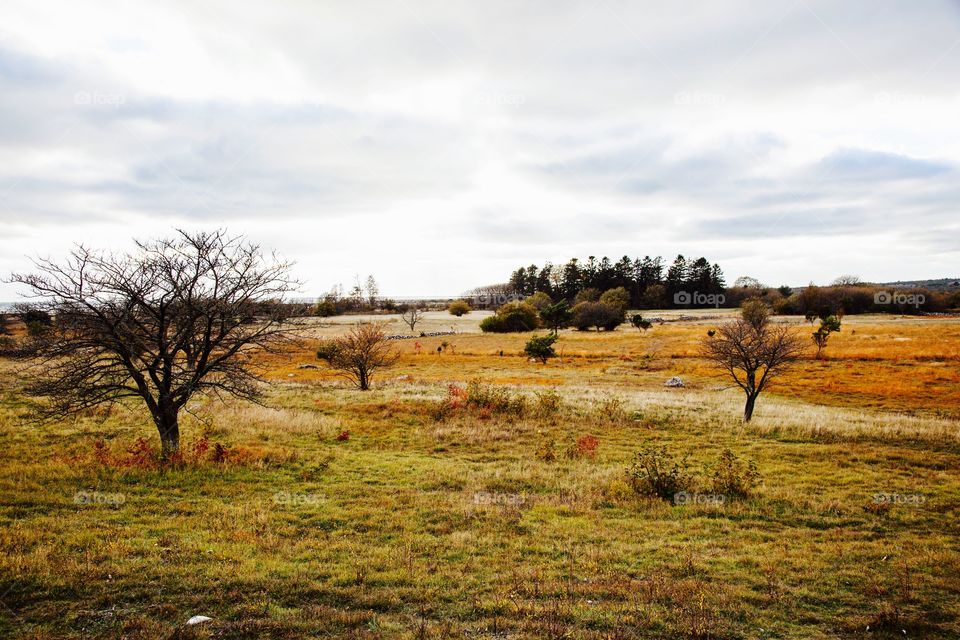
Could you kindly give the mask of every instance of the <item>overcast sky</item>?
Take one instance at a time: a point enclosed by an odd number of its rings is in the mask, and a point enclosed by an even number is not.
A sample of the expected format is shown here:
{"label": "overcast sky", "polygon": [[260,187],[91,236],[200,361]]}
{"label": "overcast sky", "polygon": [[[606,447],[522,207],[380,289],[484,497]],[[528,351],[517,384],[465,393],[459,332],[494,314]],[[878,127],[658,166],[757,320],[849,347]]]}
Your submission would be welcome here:
{"label": "overcast sky", "polygon": [[[704,255],[722,265],[729,281],[747,273],[771,285],[823,283],[848,272],[876,281],[960,275],[960,3],[934,0],[629,2],[625,1],[468,2],[403,0],[331,2],[60,2],[4,0],[0,13],[0,273],[29,268],[28,256],[63,256],[74,242],[119,249],[130,246],[130,238],[164,235],[177,226],[193,229],[226,226],[292,258],[308,296],[373,273],[386,295],[451,294],[505,279],[519,265],[580,256]],[[0,283],[0,300],[15,299],[15,288]]]}

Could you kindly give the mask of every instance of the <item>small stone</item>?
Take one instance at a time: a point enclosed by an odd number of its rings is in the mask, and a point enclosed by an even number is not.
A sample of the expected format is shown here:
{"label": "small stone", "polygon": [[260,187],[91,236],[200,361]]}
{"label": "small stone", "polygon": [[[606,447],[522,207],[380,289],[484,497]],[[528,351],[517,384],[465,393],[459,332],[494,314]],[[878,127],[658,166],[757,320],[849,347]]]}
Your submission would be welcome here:
{"label": "small stone", "polygon": [[684,384],[681,378],[677,376],[673,376],[664,383],[664,386],[669,387],[684,387]]}
{"label": "small stone", "polygon": [[195,615],[190,618],[185,624],[190,626],[199,624],[207,622],[212,620],[212,618],[205,616],[199,615]]}

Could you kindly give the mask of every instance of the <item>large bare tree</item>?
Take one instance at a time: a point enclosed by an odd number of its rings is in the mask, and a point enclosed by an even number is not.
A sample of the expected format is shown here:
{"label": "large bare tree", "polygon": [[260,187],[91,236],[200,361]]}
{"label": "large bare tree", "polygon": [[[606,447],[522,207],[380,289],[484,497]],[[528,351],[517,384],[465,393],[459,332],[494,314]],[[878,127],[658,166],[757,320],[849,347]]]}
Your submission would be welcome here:
{"label": "large bare tree", "polygon": [[770,323],[766,313],[760,314],[745,308],[745,316],[722,325],[702,342],[702,352],[705,357],[728,374],[747,396],[742,420],[747,423],[751,420],[757,398],[773,379],[782,373],[802,354],[807,343],[787,325]]}
{"label": "large bare tree", "polygon": [[54,328],[39,340],[27,393],[49,399],[39,405],[41,418],[60,417],[129,397],[142,399],[159,433],[165,456],[177,451],[179,444],[179,413],[196,393],[228,394],[252,401],[260,399],[262,382],[251,356],[257,351],[275,349],[296,336],[295,329],[287,320],[283,298],[299,286],[290,276],[290,264],[264,253],[254,244],[221,231],[193,233],[180,231],[172,238],[139,242],[132,253],[114,254],[78,246],[66,261],[37,260],[35,274],[14,274],[11,280],[28,286],[36,307],[52,315]]}

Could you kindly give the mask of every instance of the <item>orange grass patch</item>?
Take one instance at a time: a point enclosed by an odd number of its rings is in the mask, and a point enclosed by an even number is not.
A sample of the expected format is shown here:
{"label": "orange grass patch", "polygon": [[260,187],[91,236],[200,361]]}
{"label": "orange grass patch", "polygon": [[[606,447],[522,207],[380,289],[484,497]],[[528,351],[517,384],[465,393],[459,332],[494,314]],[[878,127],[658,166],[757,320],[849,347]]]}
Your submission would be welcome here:
{"label": "orange grass patch", "polygon": [[[464,333],[458,335],[395,341],[402,358],[394,368],[382,372],[375,382],[383,383],[464,381],[477,378],[489,383],[561,386],[599,382],[651,388],[661,386],[668,376],[679,375],[694,386],[724,387],[729,381],[699,356],[699,342],[718,321],[702,320],[656,325],[646,333],[623,327],[613,332],[563,331],[556,348],[560,357],[545,365],[529,361],[521,352],[531,334],[498,334]],[[820,404],[934,414],[947,417],[960,417],[960,319],[863,316],[845,318],[842,332],[832,335],[823,360],[814,360],[812,345],[808,356],[771,388],[771,392]],[[314,357],[317,341],[309,341],[298,349],[261,357],[269,379],[305,383],[331,383],[341,377]],[[799,318],[788,318],[800,334],[811,334],[815,327]],[[443,342],[449,343],[445,351],[436,352]],[[422,347],[418,354],[414,346],[418,341]],[[299,368],[307,363],[319,368]]]}

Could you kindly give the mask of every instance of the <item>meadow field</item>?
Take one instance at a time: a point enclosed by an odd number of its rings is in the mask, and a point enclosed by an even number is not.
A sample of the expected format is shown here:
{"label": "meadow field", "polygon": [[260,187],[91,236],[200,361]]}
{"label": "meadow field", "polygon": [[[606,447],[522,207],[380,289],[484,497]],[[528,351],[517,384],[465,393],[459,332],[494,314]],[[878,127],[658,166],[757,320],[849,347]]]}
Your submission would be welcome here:
{"label": "meadow field", "polygon": [[[698,355],[698,340],[732,312],[705,310],[683,319],[677,311],[648,314],[666,320],[645,332],[623,326],[613,332],[561,331],[557,359],[541,365],[521,355],[529,334],[481,334],[478,311],[462,318],[432,312],[416,330],[456,334],[394,341],[402,357],[367,393],[354,390],[313,355],[321,340],[344,332],[358,316],[312,321],[303,347],[261,358],[264,376],[272,382],[265,407],[210,399],[191,405],[182,422],[184,459],[171,468],[156,463],[156,430],[136,402],[39,427],[29,422],[16,361],[0,360],[0,573],[0,636],[21,639],[100,638],[643,638],[647,639],[958,638],[960,629],[960,318],[848,316],[819,361],[809,355],[760,398],[752,423],[741,423],[743,394]],[[662,446],[669,460],[687,460],[695,486],[686,503],[639,495],[628,472],[637,451]],[[760,482],[742,498],[716,492],[715,473],[753,461]],[[394,334],[410,333],[397,316],[375,316]],[[799,318],[775,318],[810,334],[812,327]],[[674,375],[684,380],[682,389],[663,386]],[[185,627],[194,614],[213,620]]]}

